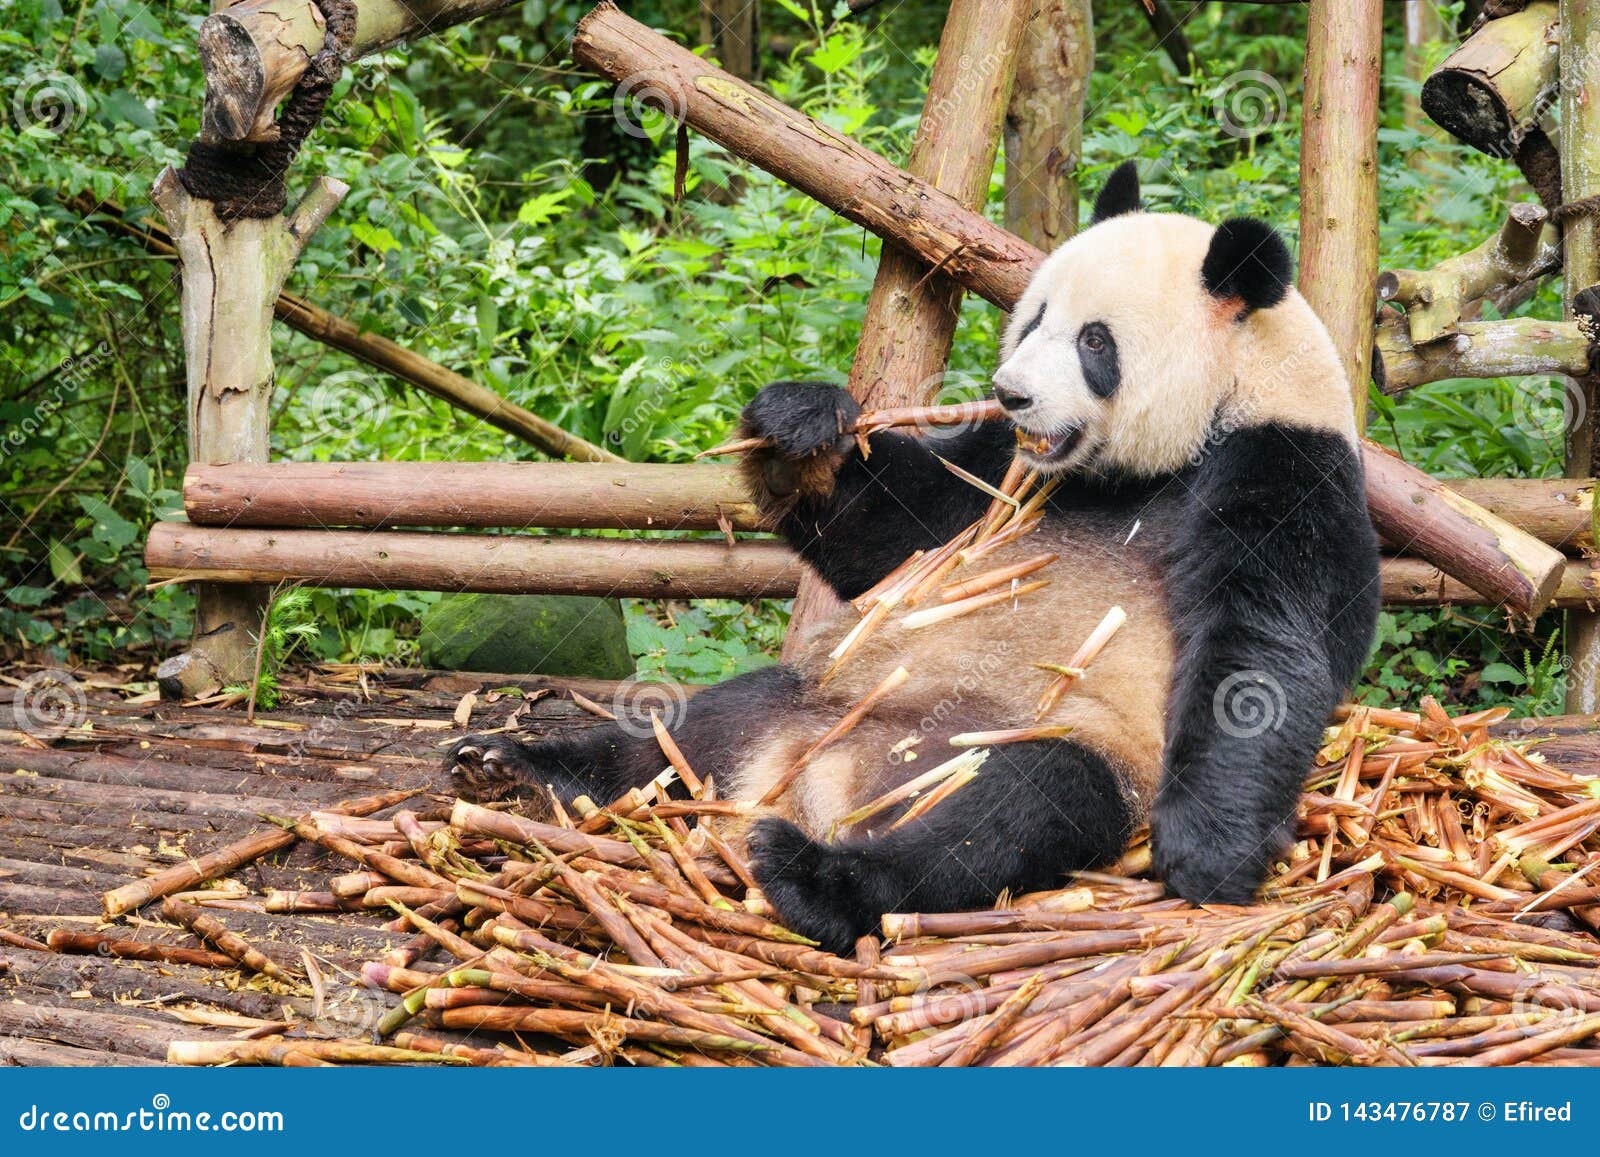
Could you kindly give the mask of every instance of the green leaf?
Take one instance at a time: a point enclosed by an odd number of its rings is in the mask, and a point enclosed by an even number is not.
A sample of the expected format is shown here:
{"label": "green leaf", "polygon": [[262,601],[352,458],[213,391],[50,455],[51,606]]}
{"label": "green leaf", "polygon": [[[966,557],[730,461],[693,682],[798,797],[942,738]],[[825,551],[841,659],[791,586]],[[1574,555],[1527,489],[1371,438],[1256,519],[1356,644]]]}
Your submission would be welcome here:
{"label": "green leaf", "polygon": [[94,540],[114,549],[120,549],[129,545],[138,537],[138,527],[122,517],[102,499],[93,496],[79,495],[78,500],[81,507],[94,521],[92,535]]}
{"label": "green leaf", "polygon": [[83,576],[74,552],[61,541],[53,539],[48,549],[48,561],[52,575],[60,583],[75,586],[83,584]]}
{"label": "green leaf", "polygon": [[387,228],[358,221],[351,223],[349,227],[352,234],[360,242],[370,248],[382,253],[402,248],[401,244]]}
{"label": "green leaf", "polygon": [[1501,684],[1508,684],[1514,686],[1523,686],[1528,682],[1525,674],[1508,664],[1501,662],[1493,662],[1488,664],[1482,669],[1480,677],[1483,682]]}
{"label": "green leaf", "polygon": [[524,202],[518,212],[518,220],[523,224],[535,227],[543,226],[563,215],[567,211],[560,204],[571,195],[572,190],[564,188],[549,193],[539,194]]}

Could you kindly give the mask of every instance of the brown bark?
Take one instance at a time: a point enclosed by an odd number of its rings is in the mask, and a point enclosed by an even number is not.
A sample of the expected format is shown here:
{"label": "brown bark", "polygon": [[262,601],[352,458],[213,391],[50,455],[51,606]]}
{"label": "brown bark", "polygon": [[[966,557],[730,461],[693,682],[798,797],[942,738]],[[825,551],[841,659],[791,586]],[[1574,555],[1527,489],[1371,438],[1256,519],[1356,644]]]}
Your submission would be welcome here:
{"label": "brown bark", "polygon": [[717,465],[684,466],[653,464],[450,462],[364,463],[282,463],[215,467],[191,464],[184,478],[184,505],[189,521],[197,525],[233,527],[293,527],[384,526],[604,528],[654,530],[716,530],[726,521],[735,530],[758,530],[759,516],[740,481],[736,467]]}
{"label": "brown bark", "polygon": [[1048,253],[1076,233],[1079,213],[1079,193],[1076,171],[1081,160],[1084,103],[1095,57],[1095,41],[1090,0],[1034,0],[1018,57],[1011,98],[1005,121],[1005,228]]}
{"label": "brown bark", "polygon": [[[1016,58],[1031,0],[954,0],[949,9],[907,171],[971,209],[980,209],[987,195]],[[962,290],[956,281],[930,268],[916,254],[885,240],[862,324],[849,379],[849,391],[867,408],[919,405],[938,400],[958,317]],[[796,655],[816,624],[840,608],[840,600],[815,574],[803,575],[784,646],[785,657]]]}
{"label": "brown bark", "polygon": [[[1387,605],[1405,606],[1482,605],[1485,598],[1470,587],[1420,559],[1387,557],[1382,560],[1381,573],[1383,602]],[[1600,582],[1592,563],[1586,560],[1574,559],[1565,561],[1551,606],[1560,609],[1586,608],[1600,605]]]}
{"label": "brown bark", "polygon": [[1358,426],[1364,427],[1375,309],[1378,244],[1377,197],[1377,133],[1382,42],[1382,0],[1311,0],[1308,16],[1300,175],[1302,196],[1299,289],[1332,335],[1351,385]]}
{"label": "brown bark", "polygon": [[152,578],[188,581],[265,583],[291,580],[318,586],[516,593],[560,593],[643,598],[785,598],[794,594],[800,564],[784,545],[774,542],[741,543],[736,549],[720,542],[648,541],[563,537],[467,535],[310,530],[286,531],[206,528],[159,522],[151,528],[145,556]]}

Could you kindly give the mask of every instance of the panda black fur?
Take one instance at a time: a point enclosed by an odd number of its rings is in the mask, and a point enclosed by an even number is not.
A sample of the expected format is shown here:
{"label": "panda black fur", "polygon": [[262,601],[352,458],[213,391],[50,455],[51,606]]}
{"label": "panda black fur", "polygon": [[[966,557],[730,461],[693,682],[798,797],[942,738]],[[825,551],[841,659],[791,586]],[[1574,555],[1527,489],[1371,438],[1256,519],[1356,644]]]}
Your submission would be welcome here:
{"label": "panda black fur", "polygon": [[[745,409],[744,432],[776,443],[745,463],[752,491],[771,523],[842,597],[869,589],[915,550],[937,548],[981,515],[989,498],[942,467],[935,453],[995,483],[1016,454],[1061,480],[1038,530],[973,566],[978,571],[1055,551],[1041,592],[931,628],[904,629],[899,610],[825,683],[828,652],[858,617],[849,611],[820,630],[796,661],[731,680],[696,694],[672,734],[701,775],[714,775],[722,796],[758,800],[785,768],[898,665],[911,677],[846,737],[818,754],[779,802],[745,831],[758,881],[789,926],[843,952],[886,911],[941,911],[991,904],[998,894],[1055,886],[1064,872],[1115,859],[1140,821],[1152,822],[1156,868],[1174,892],[1195,901],[1245,902],[1291,837],[1294,806],[1324,725],[1366,657],[1378,607],[1377,545],[1368,520],[1350,393],[1328,334],[1292,287],[1290,254],[1269,226],[1240,218],[1215,229],[1189,217],[1144,214],[1132,165],[1117,170],[1097,201],[1092,226],[1049,257],[1012,313],[994,389],[1015,423],[992,422],[957,434],[874,434],[865,458],[845,431],[858,408],[846,392],[820,383],[773,383]],[[447,758],[465,794],[611,798],[658,775],[664,760],[647,726],[604,725],[582,735],[523,744],[503,736],[470,736]],[[898,811],[832,839],[837,819],[950,756],[952,734],[1028,725],[1050,675],[1033,662],[1066,660],[1113,604],[1127,610],[1127,623],[1044,722],[1072,727],[1068,738],[994,746],[976,778],[925,816],[888,831]]]}

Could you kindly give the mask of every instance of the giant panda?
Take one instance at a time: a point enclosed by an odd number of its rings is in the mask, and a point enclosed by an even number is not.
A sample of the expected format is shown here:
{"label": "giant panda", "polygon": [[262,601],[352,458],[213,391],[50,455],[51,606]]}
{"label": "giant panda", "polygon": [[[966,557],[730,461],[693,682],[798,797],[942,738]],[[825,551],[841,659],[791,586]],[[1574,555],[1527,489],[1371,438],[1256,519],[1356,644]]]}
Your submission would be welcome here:
{"label": "giant panda", "polygon": [[[725,797],[757,801],[780,774],[898,665],[911,675],[842,740],[819,753],[781,799],[743,831],[756,878],[785,923],[839,952],[891,911],[940,911],[990,905],[1000,894],[1056,886],[1066,872],[1115,860],[1140,822],[1151,822],[1155,869],[1173,892],[1194,902],[1247,902],[1291,837],[1297,797],[1328,719],[1368,654],[1378,607],[1378,549],[1366,508],[1350,388],[1327,332],[1291,283],[1292,258],[1270,226],[1242,217],[1214,227],[1188,216],[1143,212],[1135,169],[1117,169],[1096,200],[1091,225],[1046,259],[1009,318],[992,387],[1009,418],[949,435],[871,434],[866,453],[846,430],[859,409],[847,393],[826,383],[778,382],[763,389],[743,412],[743,432],[773,443],[746,461],[750,490],[771,524],[841,597],[861,595],[916,550],[936,548],[983,514],[991,498],[944,467],[941,456],[994,484],[1016,456],[1060,480],[1037,531],[983,561],[993,567],[1055,551],[1041,591],[928,629],[901,629],[898,611],[827,681],[828,653],[859,616],[847,607],[796,659],[701,690],[671,732],[689,760]],[[648,726],[627,722],[526,743],[501,735],[466,737],[446,757],[461,792],[475,798],[574,796],[609,799],[660,774],[665,762]],[[1064,737],[996,745],[974,779],[925,814],[890,830],[899,808],[855,830],[835,831],[839,818],[949,756],[956,733],[1028,726],[1051,674],[1032,663],[1066,660],[1114,604],[1126,610],[1126,624],[1043,722],[1072,728]]]}

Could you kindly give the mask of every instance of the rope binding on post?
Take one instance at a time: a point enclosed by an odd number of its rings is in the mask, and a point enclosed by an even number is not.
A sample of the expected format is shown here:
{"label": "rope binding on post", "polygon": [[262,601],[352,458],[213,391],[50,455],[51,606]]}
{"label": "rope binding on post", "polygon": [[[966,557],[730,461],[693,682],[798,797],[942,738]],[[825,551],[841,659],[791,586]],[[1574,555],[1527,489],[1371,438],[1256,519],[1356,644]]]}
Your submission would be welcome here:
{"label": "rope binding on post", "polygon": [[282,212],[287,204],[286,174],[310,132],[319,122],[354,38],[358,11],[354,0],[313,0],[325,21],[324,42],[296,83],[277,120],[278,139],[267,142],[207,142],[197,138],[190,143],[184,166],[178,170],[178,177],[191,195],[211,202],[217,217],[228,224],[246,218],[270,218]]}

